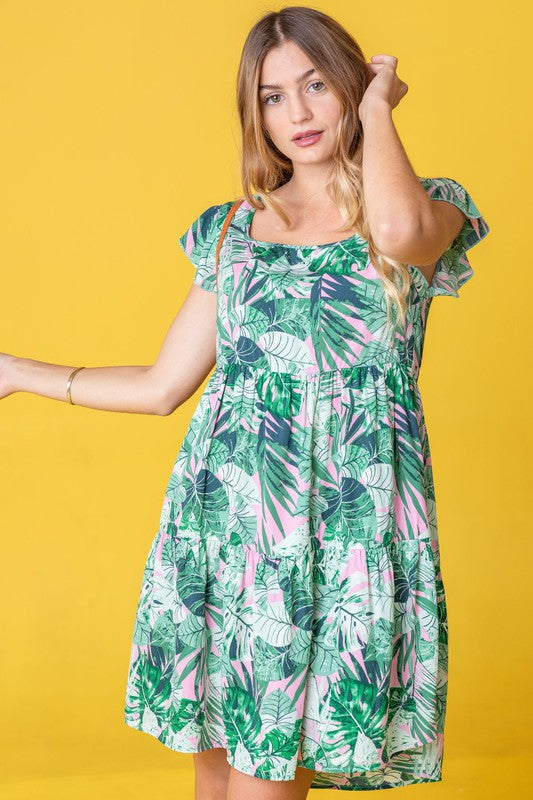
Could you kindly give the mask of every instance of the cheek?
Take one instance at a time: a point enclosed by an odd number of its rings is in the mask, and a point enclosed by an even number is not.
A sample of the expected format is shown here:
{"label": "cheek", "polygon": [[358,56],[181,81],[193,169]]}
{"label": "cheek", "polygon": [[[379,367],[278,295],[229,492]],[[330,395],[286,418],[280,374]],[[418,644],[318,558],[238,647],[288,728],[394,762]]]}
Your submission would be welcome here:
{"label": "cheek", "polygon": [[263,123],[274,140],[277,136],[283,135],[286,131],[288,123],[281,109],[268,109],[263,112]]}
{"label": "cheek", "polygon": [[325,114],[330,122],[335,123],[342,117],[343,110],[341,105],[337,98],[334,95],[330,94],[324,98],[324,104],[322,108],[323,113]]}

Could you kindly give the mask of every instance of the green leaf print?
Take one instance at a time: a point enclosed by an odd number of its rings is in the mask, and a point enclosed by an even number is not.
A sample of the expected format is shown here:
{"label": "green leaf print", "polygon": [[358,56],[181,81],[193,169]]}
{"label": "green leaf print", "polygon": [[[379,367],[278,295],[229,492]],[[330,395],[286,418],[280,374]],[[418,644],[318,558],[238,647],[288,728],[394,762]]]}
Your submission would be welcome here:
{"label": "green leaf print", "polygon": [[463,186],[448,178],[421,178],[429,199],[450,202],[465,214],[464,227],[438,263],[430,286],[418,268],[410,264],[405,323],[389,325],[384,283],[361,234],[323,245],[304,246],[255,241],[249,234],[255,207],[244,199],[229,222],[219,254],[217,288],[214,256],[231,201],[211,206],[191,223],[178,241],[195,268],[194,283],[216,294],[216,364],[193,414],[167,484],[159,527],[146,561],[135,622],[126,693],[126,724],[151,734],[170,749],[188,754],[225,747],[229,764],[246,774],[271,780],[292,781],[298,765],[316,770],[311,789],[373,790],[441,780],[448,670],[448,616],[441,570],[432,461],[418,381],[429,311],[436,295],[455,296],[473,273],[466,252],[488,234],[488,226]]}
{"label": "green leaf print", "polygon": [[[333,683],[328,699],[330,713],[327,729],[322,743],[326,753],[335,753],[343,742],[351,747],[355,748],[358,738],[362,735],[376,746],[380,744],[382,740],[388,701],[387,694],[379,690],[376,686],[349,679],[341,679]],[[378,766],[380,761],[375,749],[370,752],[377,757],[370,759],[374,766]]]}
{"label": "green leaf print", "polygon": [[261,735],[261,721],[254,698],[244,689],[235,686],[223,689],[223,711],[226,728],[228,747],[235,749],[238,743],[243,742],[253,751],[257,749],[259,739]]}
{"label": "green leaf print", "polygon": [[154,715],[163,717],[167,709],[171,692],[171,685],[169,679],[163,675],[162,671],[156,663],[147,664],[141,675],[137,676],[134,682],[130,684],[127,696],[127,712],[142,715],[147,707]]}

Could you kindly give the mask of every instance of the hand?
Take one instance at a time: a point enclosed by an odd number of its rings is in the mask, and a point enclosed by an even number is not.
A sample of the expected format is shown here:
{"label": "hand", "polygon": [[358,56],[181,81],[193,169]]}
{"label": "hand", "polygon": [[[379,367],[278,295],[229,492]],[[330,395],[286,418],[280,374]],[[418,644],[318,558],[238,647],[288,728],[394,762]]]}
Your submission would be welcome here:
{"label": "hand", "polygon": [[363,106],[368,104],[376,100],[387,103],[391,110],[395,108],[408,91],[408,85],[397,76],[396,71],[398,60],[395,56],[384,54],[372,56],[371,62],[367,62],[367,67],[370,74],[370,80],[359,107],[360,112]]}

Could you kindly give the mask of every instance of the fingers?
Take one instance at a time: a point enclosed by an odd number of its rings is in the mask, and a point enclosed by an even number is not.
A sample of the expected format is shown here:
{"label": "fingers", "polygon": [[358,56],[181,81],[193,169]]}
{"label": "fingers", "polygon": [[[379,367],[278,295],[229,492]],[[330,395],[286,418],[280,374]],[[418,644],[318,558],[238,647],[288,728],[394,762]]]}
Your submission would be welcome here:
{"label": "fingers", "polygon": [[371,57],[371,61],[368,65],[370,69],[378,71],[384,66],[391,66],[395,73],[398,63],[398,58],[392,55],[386,54],[379,54]]}
{"label": "fingers", "polygon": [[390,64],[396,67],[398,62],[398,58],[392,55],[386,54],[379,54],[371,57],[371,61],[386,63]]}

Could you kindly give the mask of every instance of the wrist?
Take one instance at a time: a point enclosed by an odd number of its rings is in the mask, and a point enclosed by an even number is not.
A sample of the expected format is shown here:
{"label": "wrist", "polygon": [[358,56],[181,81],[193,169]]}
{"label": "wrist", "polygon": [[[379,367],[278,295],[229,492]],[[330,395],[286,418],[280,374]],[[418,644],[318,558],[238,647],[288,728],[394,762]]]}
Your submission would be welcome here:
{"label": "wrist", "polygon": [[25,391],[24,384],[24,376],[28,359],[23,357],[11,356],[9,361],[6,366],[8,381],[11,387],[12,392],[21,392]]}
{"label": "wrist", "polygon": [[379,97],[369,98],[361,102],[358,108],[359,117],[363,126],[370,117],[381,117],[385,116],[390,118],[392,115],[392,108],[388,102],[384,99]]}
{"label": "wrist", "polygon": [[4,391],[10,394],[20,391],[20,385],[19,374],[21,358],[8,354],[1,354],[0,359],[0,365],[1,381]]}

